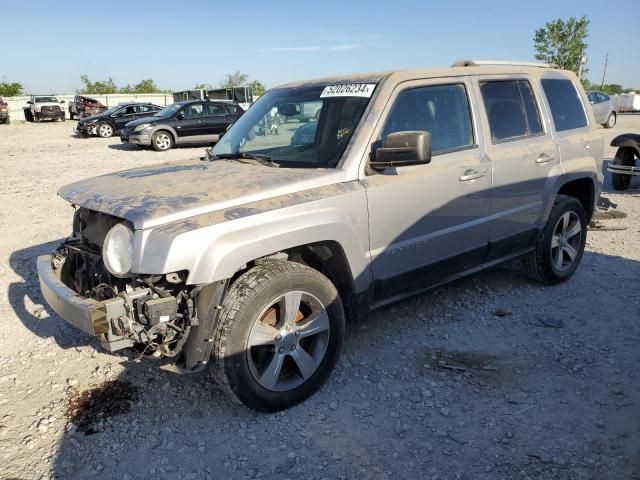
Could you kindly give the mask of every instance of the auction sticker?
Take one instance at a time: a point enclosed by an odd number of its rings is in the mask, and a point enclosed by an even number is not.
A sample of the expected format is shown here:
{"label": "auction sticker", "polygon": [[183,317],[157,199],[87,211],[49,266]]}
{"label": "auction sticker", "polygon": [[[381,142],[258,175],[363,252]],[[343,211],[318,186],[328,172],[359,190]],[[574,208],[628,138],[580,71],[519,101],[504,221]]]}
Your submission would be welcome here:
{"label": "auction sticker", "polygon": [[352,84],[339,84],[326,86],[320,96],[320,98],[341,97],[363,97],[370,98],[375,88],[376,84],[368,84],[354,83]]}

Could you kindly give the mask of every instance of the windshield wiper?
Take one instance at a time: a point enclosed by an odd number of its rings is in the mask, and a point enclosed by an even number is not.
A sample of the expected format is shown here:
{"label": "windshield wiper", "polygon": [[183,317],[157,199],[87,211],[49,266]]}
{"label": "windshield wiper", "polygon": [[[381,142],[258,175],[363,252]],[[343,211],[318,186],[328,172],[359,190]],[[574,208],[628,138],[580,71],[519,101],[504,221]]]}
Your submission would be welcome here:
{"label": "windshield wiper", "polygon": [[245,152],[240,152],[236,153],[224,154],[210,156],[210,161],[218,159],[235,159],[233,160],[247,159],[256,161],[263,165],[276,168],[280,166],[280,164],[274,161],[270,156],[261,154],[253,154]]}

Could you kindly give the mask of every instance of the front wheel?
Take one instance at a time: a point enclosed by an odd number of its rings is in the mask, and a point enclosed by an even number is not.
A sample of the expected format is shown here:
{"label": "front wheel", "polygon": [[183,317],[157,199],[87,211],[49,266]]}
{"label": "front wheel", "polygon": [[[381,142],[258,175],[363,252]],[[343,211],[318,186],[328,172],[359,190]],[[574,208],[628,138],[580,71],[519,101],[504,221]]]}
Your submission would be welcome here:
{"label": "front wheel", "polygon": [[113,136],[114,130],[112,126],[108,123],[100,123],[97,127],[96,129],[97,135],[103,138],[109,138]]}
{"label": "front wheel", "polygon": [[215,329],[212,359],[209,363],[212,375],[223,390],[235,401],[254,410],[268,412],[286,409],[304,400],[318,390],[330,375],[340,354],[344,336],[345,320],[343,305],[336,289],[329,279],[317,271],[304,265],[291,262],[271,262],[252,268],[237,279],[226,294]]}
{"label": "front wheel", "polygon": [[166,151],[172,148],[174,142],[172,136],[169,132],[165,131],[158,131],[153,134],[151,140],[151,144],[152,148],[156,151]]}
{"label": "front wheel", "polygon": [[587,225],[586,215],[582,204],[573,197],[559,195],[544,228],[539,232],[534,251],[523,260],[526,273],[533,279],[542,283],[557,284],[566,280],[575,272],[582,258],[586,241]]}

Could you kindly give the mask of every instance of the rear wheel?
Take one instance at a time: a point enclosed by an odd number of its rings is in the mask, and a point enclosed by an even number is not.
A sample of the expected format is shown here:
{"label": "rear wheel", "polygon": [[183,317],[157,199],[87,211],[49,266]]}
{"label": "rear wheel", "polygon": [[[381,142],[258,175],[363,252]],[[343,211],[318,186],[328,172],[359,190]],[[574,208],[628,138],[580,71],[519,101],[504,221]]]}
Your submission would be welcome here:
{"label": "rear wheel", "polygon": [[172,148],[174,143],[173,136],[169,132],[160,130],[154,133],[151,140],[151,145],[154,150],[159,151],[166,151]]}
{"label": "rear wheel", "polygon": [[345,320],[343,307],[335,286],[321,273],[304,265],[291,262],[272,262],[254,267],[236,280],[225,296],[214,334],[214,347],[210,366],[213,377],[225,392],[235,401],[257,411],[275,411],[288,408],[304,400],[318,390],[328,378],[336,363],[342,346]]}
{"label": "rear wheel", "polygon": [[617,118],[615,112],[612,112],[609,116],[606,123],[603,126],[606,128],[611,128],[614,126],[615,126]]}
{"label": "rear wheel", "polygon": [[113,131],[114,133],[113,127],[108,123],[100,123],[97,127],[96,129],[97,135],[103,138],[108,138],[113,136]]}
{"label": "rear wheel", "polygon": [[[634,149],[628,147],[624,147],[618,149],[614,158],[613,163],[614,165],[633,166],[635,165]],[[615,190],[625,190],[629,188],[632,176],[631,175],[627,175],[612,173],[612,185]]]}
{"label": "rear wheel", "polygon": [[576,270],[582,257],[586,240],[587,226],[586,215],[582,205],[576,198],[563,195],[559,195],[544,228],[539,233],[534,252],[524,259],[525,272],[533,279],[543,283],[552,284],[560,283],[568,279]]}
{"label": "rear wheel", "polygon": [[71,111],[69,112],[70,120],[74,120],[74,113]]}

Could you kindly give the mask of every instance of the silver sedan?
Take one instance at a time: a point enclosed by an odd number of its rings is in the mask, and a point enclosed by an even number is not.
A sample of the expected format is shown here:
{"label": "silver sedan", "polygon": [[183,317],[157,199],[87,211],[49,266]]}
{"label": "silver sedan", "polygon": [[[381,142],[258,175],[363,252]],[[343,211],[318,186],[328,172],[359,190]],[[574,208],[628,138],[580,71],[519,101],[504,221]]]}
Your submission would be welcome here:
{"label": "silver sedan", "polygon": [[610,96],[605,93],[596,91],[588,93],[588,98],[592,108],[596,121],[604,127],[607,128],[611,128],[616,124],[617,116],[615,106]]}

